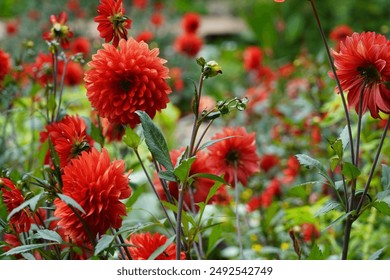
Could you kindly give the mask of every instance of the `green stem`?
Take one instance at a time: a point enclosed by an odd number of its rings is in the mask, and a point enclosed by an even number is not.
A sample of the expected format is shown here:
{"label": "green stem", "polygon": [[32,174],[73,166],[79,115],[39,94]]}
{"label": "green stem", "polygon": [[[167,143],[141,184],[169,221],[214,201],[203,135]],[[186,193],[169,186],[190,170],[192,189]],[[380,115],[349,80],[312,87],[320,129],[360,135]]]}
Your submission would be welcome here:
{"label": "green stem", "polygon": [[62,100],[63,90],[64,86],[64,82],[67,66],[69,61],[67,60],[69,59],[65,59],[64,65],[63,67],[63,71],[60,83],[60,87],[59,98],[57,111],[55,119],[55,121],[58,121],[59,119],[61,106]]}
{"label": "green stem", "polygon": [[318,15],[314,0],[308,0],[311,4],[316,21],[324,44],[327,55],[328,60],[339,91],[341,98],[344,111],[347,124],[348,133],[351,152],[351,156],[352,162],[355,162],[354,155],[353,139],[352,135],[351,124],[349,116],[347,104],[345,98],[342,87],[335,68],[327,41]]}
{"label": "green stem", "polygon": [[240,259],[244,259],[243,250],[242,238],[240,226],[239,204],[239,195],[237,169],[237,161],[235,161],[234,164],[234,178],[235,198],[235,205],[236,222],[238,245],[239,243],[239,249]]}

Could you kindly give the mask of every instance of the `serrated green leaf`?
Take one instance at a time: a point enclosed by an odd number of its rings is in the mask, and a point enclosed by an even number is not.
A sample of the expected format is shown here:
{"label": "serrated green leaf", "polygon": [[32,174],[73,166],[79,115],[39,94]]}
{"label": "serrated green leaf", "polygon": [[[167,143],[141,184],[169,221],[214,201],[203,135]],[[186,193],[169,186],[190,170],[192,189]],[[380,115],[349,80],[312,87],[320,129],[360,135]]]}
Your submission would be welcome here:
{"label": "serrated green leaf", "polygon": [[190,178],[204,178],[219,182],[225,185],[231,186],[230,185],[230,184],[226,182],[223,178],[213,174],[205,173],[197,173],[192,175],[191,174]]}
{"label": "serrated green leaf", "polygon": [[192,164],[193,164],[196,159],[196,157],[190,157],[192,158],[184,159],[182,160],[179,165],[175,168],[173,172],[182,183],[184,184],[188,177],[191,169]]}
{"label": "serrated green leaf", "polygon": [[60,244],[64,241],[63,240],[61,236],[55,231],[46,229],[41,229],[43,230],[38,230],[36,234],[35,233],[34,238],[42,239],[52,241],[54,241]]}
{"label": "serrated green leaf", "polygon": [[86,213],[82,207],[72,198],[66,195],[59,193],[57,194],[62,201],[63,201],[68,205],[72,206],[80,211],[84,214],[86,214]]}
{"label": "serrated green leaf", "polygon": [[208,241],[206,255],[208,256],[223,240],[222,235],[224,229],[224,225],[222,224],[218,224],[212,228]]}
{"label": "serrated green leaf", "polygon": [[338,165],[340,161],[338,158],[332,158],[330,161],[330,166],[332,171],[336,170],[335,169]]}
{"label": "serrated green leaf", "polygon": [[164,243],[164,244],[159,247],[149,256],[148,260],[153,260],[157,257],[162,253],[163,253],[168,246],[171,245],[174,240],[176,236],[175,235],[171,237]]}
{"label": "serrated green leaf", "polygon": [[317,169],[317,170],[319,173],[321,175],[330,183],[332,187],[334,187],[334,183],[332,179],[329,176],[325,168],[318,160],[314,159],[307,155],[303,154],[297,154],[296,156],[301,165],[302,165],[310,169],[313,168]]}
{"label": "serrated green leaf", "polygon": [[7,256],[18,254],[41,248],[48,246],[58,244],[56,243],[43,243],[39,244],[34,244],[24,245],[13,248],[10,250],[2,254],[2,256],[6,255]]}
{"label": "serrated green leaf", "polygon": [[382,173],[381,182],[384,190],[390,190],[390,167],[388,165],[382,164]]}
{"label": "serrated green leaf", "polygon": [[349,162],[344,162],[342,166],[342,174],[346,177],[352,180],[357,178],[361,173],[361,171],[353,164]]}
{"label": "serrated green leaf", "polygon": [[320,232],[324,233],[331,227],[339,223],[344,220],[350,215],[354,215],[356,214],[356,210],[352,210],[354,211],[351,211],[347,213],[345,213],[336,219],[332,222]]}
{"label": "serrated green leaf", "polygon": [[7,218],[8,222],[10,220],[12,216],[20,211],[25,208],[28,207],[33,211],[35,211],[37,205],[44,193],[43,192],[27,200],[11,211]]}
{"label": "serrated green leaf", "polygon": [[140,118],[142,126],[146,144],[149,150],[155,159],[168,170],[174,170],[169,153],[168,147],[165,139],[162,133],[159,128],[155,125],[151,119],[148,114],[142,111],[135,111]]}
{"label": "serrated green leaf", "polygon": [[158,174],[159,178],[172,182],[177,182],[177,179],[173,171],[159,171]]}
{"label": "serrated green leaf", "polygon": [[315,215],[315,217],[318,217],[323,215],[331,211],[336,209],[341,208],[341,207],[340,203],[332,201],[324,205]]}
{"label": "serrated green leaf", "polygon": [[141,137],[129,126],[127,126],[125,130],[125,134],[122,139],[125,144],[129,147],[135,149],[137,149],[141,141]]}
{"label": "serrated green leaf", "polygon": [[386,246],[382,248],[373,253],[368,259],[369,260],[375,260],[379,259],[381,255],[384,251],[385,250],[386,250],[388,246]]}
{"label": "serrated green leaf", "polygon": [[104,234],[99,240],[95,248],[94,255],[98,255],[100,253],[104,250],[108,248],[109,248],[115,237],[114,235],[108,235]]}
{"label": "serrated green leaf", "polygon": [[343,150],[345,150],[350,141],[349,136],[348,130],[348,126],[346,125],[340,134],[339,138],[342,142]]}
{"label": "serrated green leaf", "polygon": [[376,201],[372,203],[373,208],[374,207],[379,211],[385,215],[390,216],[390,208],[389,204],[384,201]]}
{"label": "serrated green leaf", "polygon": [[314,243],[312,248],[310,252],[308,258],[307,256],[307,260],[323,260],[325,259],[323,254],[322,252],[316,243]]}
{"label": "serrated green leaf", "polygon": [[200,146],[198,150],[201,150],[213,145],[214,144],[225,140],[231,138],[240,137],[238,136],[227,136],[229,137],[218,138],[220,139],[211,140],[206,142],[202,145]]}
{"label": "serrated green leaf", "polygon": [[334,143],[331,144],[331,147],[335,152],[338,158],[341,159],[343,158],[343,144],[341,139],[337,139]]}

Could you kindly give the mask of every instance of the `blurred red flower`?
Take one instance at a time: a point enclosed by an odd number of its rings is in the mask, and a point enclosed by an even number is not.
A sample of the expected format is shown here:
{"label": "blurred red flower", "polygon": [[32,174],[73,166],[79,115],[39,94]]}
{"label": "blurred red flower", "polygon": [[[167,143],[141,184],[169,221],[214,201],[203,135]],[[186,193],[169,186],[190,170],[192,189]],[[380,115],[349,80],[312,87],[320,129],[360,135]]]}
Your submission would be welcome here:
{"label": "blurred red flower", "polygon": [[320,236],[320,234],[317,228],[314,224],[308,223],[306,223],[301,226],[302,237],[304,241],[309,242],[316,239]]}
{"label": "blurred red flower", "polygon": [[280,180],[275,178],[276,179],[271,180],[271,181],[263,192],[259,195],[254,197],[247,203],[246,207],[249,212],[252,212],[260,208],[266,208],[270,206],[274,197],[280,195],[281,193],[281,184]]}
{"label": "blurred red flower", "polygon": [[153,13],[150,19],[151,23],[155,26],[157,27],[161,26],[164,22],[164,17],[162,13],[158,11],[157,11]]}
{"label": "blurred red flower", "polygon": [[[16,208],[20,206],[25,201],[20,190],[16,188],[12,181],[6,178],[0,178],[0,190],[2,194],[3,201],[7,208],[9,214]],[[26,208],[19,211],[12,216],[9,222],[12,229],[17,233],[28,232],[31,226],[31,212]]]}
{"label": "blurred red flower", "polygon": [[68,18],[67,13],[65,12],[60,12],[58,16],[58,18],[55,14],[50,16],[50,21],[52,25],[52,27],[50,31],[44,33],[43,35],[43,39],[48,40],[46,41],[58,40],[58,41],[64,49],[70,48],[69,47],[69,39],[73,37],[73,33],[74,32],[70,31],[69,26],[65,24]]}
{"label": "blurred red flower", "polygon": [[214,144],[208,148],[209,150],[209,155],[208,162],[213,171],[214,174],[220,175],[224,174],[224,178],[228,183],[234,187],[234,173],[237,172],[237,178],[245,187],[247,184],[248,178],[255,173],[260,171],[259,164],[259,158],[256,152],[255,137],[255,132],[247,133],[244,127],[239,127],[235,128],[229,127],[225,127],[221,133],[217,133],[212,139],[215,140],[230,137]]}
{"label": "blurred red flower", "polygon": [[290,156],[288,159],[287,164],[287,168],[283,170],[284,175],[283,179],[282,179],[284,183],[289,183],[293,182],[298,175],[299,173],[300,168],[300,164],[296,156]]}
{"label": "blurred red flower", "polygon": [[263,54],[262,50],[259,47],[255,46],[248,46],[244,51],[243,57],[244,63],[244,69],[247,71],[255,70],[259,68],[260,67],[262,62]]}
{"label": "blurred red flower", "polygon": [[196,13],[192,12],[189,12],[184,15],[181,23],[182,27],[186,34],[187,33],[196,33],[200,25],[200,15]]}
{"label": "blurred red flower", "polygon": [[148,4],[148,0],[134,0],[133,3],[134,6],[139,9],[144,9],[146,8]]}
{"label": "blurred red flower", "polygon": [[2,50],[1,48],[0,51],[0,85],[6,75],[8,74],[11,69],[11,64],[10,55]]}
{"label": "blurred red flower", "polygon": [[330,36],[330,39],[336,42],[335,49],[337,51],[341,50],[340,49],[340,43],[345,40],[345,39],[347,36],[351,36],[353,32],[352,28],[346,25],[338,25],[340,26],[336,26],[331,32],[329,38]]}
{"label": "blurred red flower", "polygon": [[[148,260],[151,255],[160,247],[165,244],[169,240],[166,236],[159,233],[152,234],[149,232],[146,233],[132,234],[129,240],[125,242],[134,246],[128,247],[128,249],[133,260]],[[176,260],[176,244],[172,243],[160,254],[154,260]],[[181,261],[186,259],[185,253],[181,251],[180,257]]]}
{"label": "blurred red flower", "polygon": [[74,86],[81,84],[83,82],[84,72],[84,71],[82,67],[79,63],[73,61],[69,61],[65,70],[66,72],[64,78],[64,83],[65,85]]}
{"label": "blurred red flower", "polygon": [[145,43],[149,43],[152,39],[153,41],[154,36],[152,32],[150,31],[144,30],[146,31],[142,31],[137,35],[136,40],[136,41],[141,42],[139,41],[144,41]]}
{"label": "blurred red flower", "polygon": [[103,44],[103,49],[98,50],[97,54],[93,55],[92,60],[88,65],[92,68],[86,72],[84,79],[86,83],[87,96],[93,107],[98,111],[99,115],[106,118],[113,123],[124,124],[128,124],[133,128],[140,122],[139,118],[135,111],[140,110],[145,111],[152,119],[159,110],[164,109],[169,101],[168,96],[171,90],[166,81],[169,71],[163,64],[167,61],[158,57],[159,51],[157,48],[150,50],[148,46],[145,42],[137,42],[131,37],[127,41],[122,39],[119,43],[119,50],[108,44]]}
{"label": "blurred red flower", "polygon": [[[89,153],[84,152],[77,158],[71,160],[71,163],[64,168],[62,192],[77,202],[85,212],[85,214],[79,211],[77,216],[72,210],[64,201],[57,199],[54,202],[56,208],[54,215],[59,218],[58,225],[64,229],[65,235],[77,244],[86,242],[92,238],[98,237],[105,233],[110,227],[119,228],[122,223],[122,216],[126,216],[126,206],[119,200],[127,198],[131,195],[131,189],[128,184],[129,180],[128,175],[124,174],[125,170],[125,164],[123,160],[115,160],[111,162],[107,150],[104,149],[100,152],[93,148]],[[88,227],[91,237],[81,221],[78,216],[80,216]]]}
{"label": "blurred red flower", "polygon": [[83,37],[76,37],[71,43],[70,48],[72,53],[74,54],[78,53],[82,53],[84,58],[88,57],[89,53],[90,55],[91,48],[91,44],[89,40],[87,38]]}
{"label": "blurred red flower", "polygon": [[[339,52],[333,51],[334,63],[337,69],[337,74],[339,78],[343,91],[347,92],[347,98],[349,106],[354,106],[358,113],[360,96],[362,91],[362,114],[368,110],[373,118],[380,118],[379,112],[390,113],[390,91],[387,87],[390,80],[390,43],[385,36],[371,32],[364,32],[360,34],[354,33],[341,42]],[[333,72],[329,75],[334,78]]]}
{"label": "blurred red flower", "polygon": [[[72,159],[77,157],[84,151],[89,151],[93,147],[94,143],[93,139],[88,135],[86,131],[87,127],[85,121],[78,116],[70,116],[68,115],[58,122],[50,124],[46,126],[46,130],[40,133],[40,142],[43,143],[49,137],[53,144],[54,148],[58,154],[60,162],[60,168],[64,168],[70,161]],[[50,163],[50,153],[49,150],[46,156],[46,163]]]}
{"label": "blurred red flower", "polygon": [[20,24],[18,20],[11,20],[6,22],[6,29],[7,35],[11,36],[15,35],[18,31],[19,29],[19,24]]}
{"label": "blurred red flower", "polygon": [[260,167],[263,171],[267,172],[273,168],[274,167],[278,165],[280,161],[278,156],[273,154],[266,154],[262,156],[260,160]]}
{"label": "blurred red flower", "polygon": [[100,0],[97,10],[98,14],[93,20],[98,23],[98,29],[101,38],[104,38],[106,43],[113,41],[112,44],[117,47],[120,39],[122,38],[127,40],[127,29],[131,28],[132,21],[124,15],[125,13],[125,8],[123,7],[122,0]]}
{"label": "blurred red flower", "polygon": [[195,57],[201,49],[203,45],[203,43],[202,39],[195,34],[187,33],[186,33],[177,37],[174,43],[174,49],[179,53],[186,55],[190,57]]}

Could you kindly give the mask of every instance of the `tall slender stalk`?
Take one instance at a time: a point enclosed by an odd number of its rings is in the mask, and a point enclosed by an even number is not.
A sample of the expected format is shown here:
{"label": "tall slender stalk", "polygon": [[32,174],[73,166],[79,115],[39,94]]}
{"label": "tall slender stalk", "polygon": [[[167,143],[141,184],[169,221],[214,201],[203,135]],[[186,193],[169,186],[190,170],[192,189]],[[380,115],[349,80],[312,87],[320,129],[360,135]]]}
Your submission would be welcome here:
{"label": "tall slender stalk", "polygon": [[235,198],[235,208],[236,220],[237,236],[239,247],[239,251],[240,259],[244,259],[243,250],[242,238],[240,224],[239,205],[239,195],[237,169],[237,161],[235,161],[234,164],[234,178]]}

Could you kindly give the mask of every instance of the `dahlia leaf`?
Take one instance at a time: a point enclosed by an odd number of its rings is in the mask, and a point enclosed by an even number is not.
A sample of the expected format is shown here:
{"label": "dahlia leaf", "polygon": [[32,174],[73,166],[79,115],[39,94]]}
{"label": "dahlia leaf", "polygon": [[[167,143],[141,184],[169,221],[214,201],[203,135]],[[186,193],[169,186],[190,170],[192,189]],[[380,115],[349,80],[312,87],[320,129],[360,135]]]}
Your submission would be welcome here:
{"label": "dahlia leaf", "polygon": [[58,194],[59,198],[66,203],[66,204],[75,208],[82,212],[83,214],[87,214],[86,213],[82,207],[72,198],[66,195],[59,193]]}
{"label": "dahlia leaf", "polygon": [[201,150],[213,145],[214,144],[218,142],[223,141],[230,138],[239,137],[237,136],[227,136],[229,137],[225,137],[213,140],[208,141],[201,146],[200,146],[198,150]]}
{"label": "dahlia leaf", "polygon": [[322,251],[320,249],[316,243],[314,243],[312,248],[310,252],[308,258],[307,256],[307,260],[324,260],[325,258]]}
{"label": "dahlia leaf", "polygon": [[384,251],[385,250],[388,248],[388,245],[378,250],[371,255],[368,259],[369,260],[375,260],[379,259],[379,258]]}
{"label": "dahlia leaf", "polygon": [[174,170],[173,165],[171,161],[167,144],[165,139],[162,133],[159,128],[155,125],[147,113],[138,110],[136,112],[140,118],[142,126],[146,144],[149,150],[155,159],[168,170]]}
{"label": "dahlia leaf", "polygon": [[342,174],[348,178],[351,179],[355,179],[359,176],[361,172],[360,172],[359,168],[358,168],[353,164],[349,162],[344,162],[342,168]]}
{"label": "dahlia leaf", "polygon": [[10,250],[2,254],[1,256],[7,256],[24,253],[25,252],[41,248],[56,244],[58,243],[42,243],[40,244],[34,244],[24,245],[13,248]]}
{"label": "dahlia leaf", "polygon": [[159,247],[149,256],[148,260],[153,260],[166,250],[168,246],[172,244],[172,243],[176,237],[176,235],[174,235],[168,239],[164,244]]}
{"label": "dahlia leaf", "polygon": [[54,241],[60,244],[64,241],[63,240],[61,236],[55,231],[46,229],[42,229],[44,230],[38,230],[36,234],[35,233],[34,238],[47,240],[52,241]]}
{"label": "dahlia leaf", "polygon": [[191,174],[190,178],[204,178],[219,182],[225,185],[231,186],[230,185],[230,184],[226,182],[223,178],[213,174],[205,173],[197,173],[192,175]]}
{"label": "dahlia leaf", "polygon": [[383,201],[375,201],[372,205],[379,211],[383,214],[387,216],[390,216],[390,206],[387,202]]}
{"label": "dahlia leaf", "polygon": [[37,205],[44,193],[43,192],[25,201],[17,207],[12,210],[8,216],[7,219],[9,221],[13,215],[17,213],[23,209],[27,207],[28,207],[33,211],[35,211]]}
{"label": "dahlia leaf", "polygon": [[327,213],[333,210],[340,208],[340,203],[332,201],[324,205],[315,215],[315,217],[317,217],[322,216],[322,215]]}
{"label": "dahlia leaf", "polygon": [[333,187],[334,187],[334,183],[332,179],[329,176],[323,164],[321,164],[318,160],[314,159],[307,155],[303,154],[297,154],[296,156],[301,165],[306,167],[309,169],[314,168],[318,170],[319,174],[323,176],[331,185]]}
{"label": "dahlia leaf", "polygon": [[336,219],[332,222],[325,228],[320,232],[324,232],[323,233],[327,232],[328,229],[337,224],[343,221],[350,215],[356,215],[356,210],[355,210],[345,213]]}
{"label": "dahlia leaf", "polygon": [[180,181],[180,182],[184,183],[187,179],[191,169],[192,164],[193,164],[196,159],[196,157],[192,157],[187,159],[182,160],[178,166],[174,169],[173,173],[177,176]]}
{"label": "dahlia leaf", "polygon": [[382,164],[382,173],[381,182],[384,190],[390,190],[390,167],[384,164]]}
{"label": "dahlia leaf", "polygon": [[174,173],[175,172],[169,171],[159,171],[158,174],[159,178],[162,179],[167,180],[165,181],[176,182],[177,180],[177,179]]}
{"label": "dahlia leaf", "polygon": [[94,256],[95,255],[97,255],[104,250],[110,247],[110,245],[113,241],[115,237],[114,235],[108,235],[104,234],[99,240],[95,248]]}

